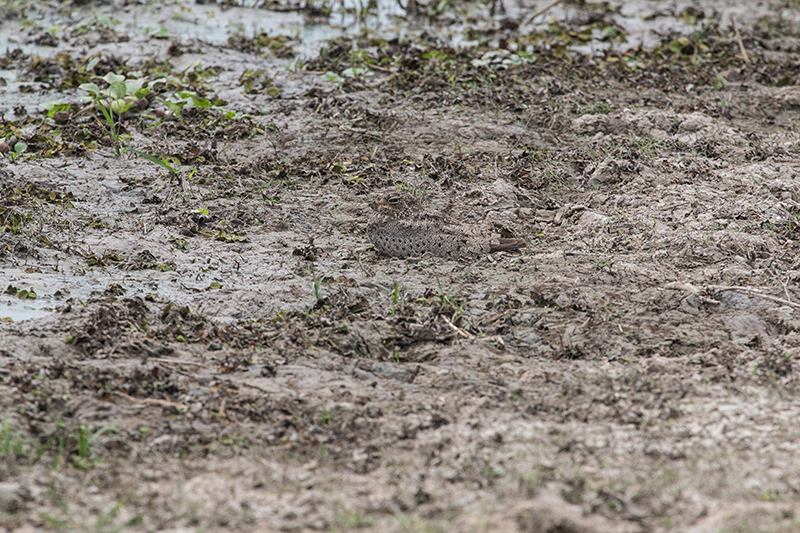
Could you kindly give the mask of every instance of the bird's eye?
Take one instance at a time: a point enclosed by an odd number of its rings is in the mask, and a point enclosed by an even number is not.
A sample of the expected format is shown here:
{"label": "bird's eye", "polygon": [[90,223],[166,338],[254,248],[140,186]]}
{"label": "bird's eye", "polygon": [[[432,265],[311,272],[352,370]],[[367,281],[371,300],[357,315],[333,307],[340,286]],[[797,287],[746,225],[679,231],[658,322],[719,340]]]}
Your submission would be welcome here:
{"label": "bird's eye", "polygon": [[388,202],[392,204],[395,204],[399,202],[399,198],[395,197],[392,197],[388,199]]}

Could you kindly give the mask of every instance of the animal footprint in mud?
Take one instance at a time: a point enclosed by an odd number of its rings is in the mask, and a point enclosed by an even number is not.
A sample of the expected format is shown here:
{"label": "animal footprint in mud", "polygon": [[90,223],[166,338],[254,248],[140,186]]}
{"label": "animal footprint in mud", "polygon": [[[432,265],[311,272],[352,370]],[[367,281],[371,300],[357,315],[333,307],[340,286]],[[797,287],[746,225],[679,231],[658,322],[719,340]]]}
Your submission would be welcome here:
{"label": "animal footprint in mud", "polygon": [[501,238],[485,229],[451,222],[445,215],[438,212],[425,209],[417,199],[405,193],[394,192],[382,195],[369,204],[374,212],[370,217],[367,227],[367,234],[377,250],[387,255],[402,258],[420,256],[426,253],[451,259],[475,257],[479,255],[501,251],[511,251],[526,247],[526,243],[523,239],[509,238]]}

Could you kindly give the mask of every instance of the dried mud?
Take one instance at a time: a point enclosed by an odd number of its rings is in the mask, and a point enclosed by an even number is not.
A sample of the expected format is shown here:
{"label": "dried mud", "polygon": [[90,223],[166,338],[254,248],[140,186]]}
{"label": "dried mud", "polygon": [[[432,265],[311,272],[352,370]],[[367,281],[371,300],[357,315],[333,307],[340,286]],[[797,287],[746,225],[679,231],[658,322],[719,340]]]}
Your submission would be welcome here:
{"label": "dried mud", "polygon": [[[797,531],[800,527],[800,442],[798,438],[800,341],[798,141],[800,12],[788,2],[700,2],[569,3],[527,21],[538,5],[505,2],[508,17],[488,17],[488,5],[420,5],[418,15],[391,20],[405,29],[399,38],[390,27],[313,42],[311,21],[325,22],[325,6],[270,5],[286,12],[212,5],[117,2],[55,8],[17,2],[0,3],[2,40],[10,48],[0,59],[0,226],[0,455],[0,527],[8,531],[558,531]],[[458,219],[528,241],[526,250],[461,262],[426,256],[403,261],[377,254],[364,234],[370,193],[391,188],[407,190]],[[110,132],[98,102],[82,101],[84,82],[107,88],[107,73],[148,81]],[[304,30],[251,31],[257,20],[303,25]],[[133,151],[164,159],[174,174]],[[453,48],[453,34],[470,43]]]}

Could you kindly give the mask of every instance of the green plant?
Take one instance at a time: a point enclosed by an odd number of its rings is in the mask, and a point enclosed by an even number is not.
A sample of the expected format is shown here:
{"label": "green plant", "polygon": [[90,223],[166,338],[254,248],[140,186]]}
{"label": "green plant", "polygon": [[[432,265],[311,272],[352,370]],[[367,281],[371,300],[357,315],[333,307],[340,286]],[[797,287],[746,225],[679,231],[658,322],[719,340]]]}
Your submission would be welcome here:
{"label": "green plant", "polygon": [[200,109],[218,108],[215,103],[205,98],[199,96],[195,93],[190,91],[181,91],[176,93],[168,100],[160,98],[158,100],[162,103],[174,114],[179,116],[183,109],[195,108]]}
{"label": "green plant", "polygon": [[325,409],[323,409],[320,414],[320,420],[323,425],[327,425],[328,424],[332,421],[332,416],[331,412]]}
{"label": "green plant", "polygon": [[349,511],[345,509],[336,510],[333,521],[334,531],[342,530],[343,531],[349,531],[355,529],[367,528],[374,525],[374,521],[369,517],[360,512]]}
{"label": "green plant", "polygon": [[173,167],[165,157],[160,158],[132,148],[131,151],[153,163],[157,164],[161,167],[170,175],[169,182],[172,183],[173,179],[177,179],[182,189],[185,191],[187,190],[186,183],[182,175],[187,171],[191,169],[187,179],[191,179],[197,171],[196,167],[187,166]]}
{"label": "green plant", "polygon": [[[452,321],[457,322],[461,317],[463,313],[463,303],[458,302],[452,295],[444,290],[439,279],[437,281],[441,296],[434,296],[433,300],[440,304],[439,313],[442,314],[452,314]],[[492,298],[492,308],[494,308],[495,304],[494,300],[495,296],[493,293]]]}
{"label": "green plant", "polygon": [[400,292],[399,285],[396,281],[393,286],[393,288],[391,292],[392,300],[392,305],[395,309],[400,299]]}
{"label": "green plant", "polygon": [[119,431],[112,426],[104,426],[95,431],[93,425],[89,424],[80,424],[76,431],[77,450],[73,458],[74,465],[79,468],[87,468],[94,465],[89,459],[90,453],[90,449],[94,442],[101,436],[106,433],[116,433]]}
{"label": "green plant", "polygon": [[379,284],[375,284],[380,288],[388,292],[390,295],[392,302],[392,304],[389,310],[389,314],[394,314],[405,296],[405,293],[401,292],[401,288],[397,282],[394,282],[392,288]]}
{"label": "green plant", "polygon": [[108,126],[112,140],[112,145],[115,155],[120,156],[123,150],[121,138],[114,115],[119,117],[129,109],[142,93],[146,79],[129,80],[123,75],[109,72],[102,79],[110,85],[102,91],[96,83],[84,83],[80,85],[79,89],[89,93],[89,98],[101,112]]}
{"label": "green plant", "polygon": [[66,103],[56,99],[57,100],[49,100],[38,105],[47,112],[47,117],[53,119],[56,115],[58,113],[68,112],[71,107],[69,103]]}
{"label": "green plant", "polygon": [[[66,447],[63,436],[57,436],[53,435],[48,440],[46,444],[47,446],[51,446],[55,445],[56,451],[53,464],[53,469],[59,469],[62,465]],[[56,428],[55,432],[57,435],[60,431],[62,426],[62,422],[59,418],[56,423]]]}
{"label": "green plant", "polygon": [[325,74],[320,75],[321,79],[332,82],[340,86],[344,83],[346,79],[357,79],[371,74],[368,68],[350,67],[344,70],[339,74],[328,70]]}
{"label": "green plant", "polygon": [[17,141],[13,146],[11,151],[8,152],[7,155],[11,160],[21,157],[28,147],[26,143],[22,141]]}
{"label": "green plant", "polygon": [[25,450],[25,440],[13,432],[8,421],[4,421],[2,433],[0,436],[0,454],[5,456],[14,455],[22,455]]}
{"label": "green plant", "polygon": [[262,91],[266,91],[271,96],[277,96],[274,91],[270,91],[270,89],[277,89],[271,85],[273,81],[269,76],[267,72],[261,69],[248,69],[240,76],[239,81],[243,88],[245,94],[257,94]]}
{"label": "green plant", "polygon": [[322,300],[320,288],[322,283],[326,276],[324,274],[320,277],[314,276],[313,287],[314,296],[316,301],[318,302]]}

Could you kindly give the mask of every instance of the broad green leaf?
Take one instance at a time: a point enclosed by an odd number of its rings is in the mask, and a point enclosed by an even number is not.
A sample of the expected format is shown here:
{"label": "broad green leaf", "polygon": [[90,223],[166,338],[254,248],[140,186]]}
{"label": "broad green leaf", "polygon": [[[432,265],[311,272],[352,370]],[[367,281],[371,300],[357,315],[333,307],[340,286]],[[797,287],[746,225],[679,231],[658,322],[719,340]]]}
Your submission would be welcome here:
{"label": "broad green leaf", "polygon": [[213,105],[211,101],[207,99],[196,97],[192,97],[192,101],[195,106],[200,109],[204,109],[212,107]]}
{"label": "broad green leaf", "polygon": [[120,75],[112,72],[108,72],[102,79],[111,85],[116,83],[120,83],[125,81],[125,75]]}
{"label": "broad green leaf", "polygon": [[355,78],[367,72],[367,69],[363,68],[359,68],[348,68],[342,71],[342,76],[348,78]]}
{"label": "broad green leaf", "polygon": [[127,89],[126,85],[123,81],[119,81],[113,83],[109,86],[108,93],[112,98],[119,99],[124,98],[127,94]]}
{"label": "broad green leaf", "polygon": [[128,102],[122,99],[115,99],[111,104],[111,110],[119,115],[126,112],[131,106],[133,102]]}
{"label": "broad green leaf", "polygon": [[124,82],[126,86],[128,95],[135,95],[143,86],[147,80],[143,78],[137,79],[129,79]]}
{"label": "broad green leaf", "polygon": [[333,72],[329,71],[319,77],[327,81],[330,81],[335,83],[340,84],[344,82],[344,78]]}
{"label": "broad green leaf", "polygon": [[48,110],[47,114],[49,118],[53,118],[54,117],[56,113],[63,111],[69,111],[70,107],[70,105],[65,103],[61,103],[56,105],[50,109]]}
{"label": "broad green leaf", "polygon": [[100,91],[98,86],[96,84],[92,83],[83,83],[77,88],[80,90],[86,91],[94,96],[98,95]]}
{"label": "broad green leaf", "polygon": [[39,104],[40,107],[45,110],[49,110],[58,105],[59,105],[63,104],[61,100],[56,99],[54,100],[49,100]]}

